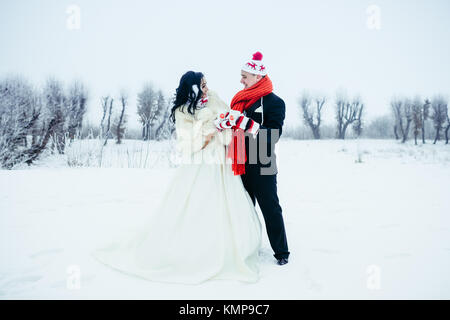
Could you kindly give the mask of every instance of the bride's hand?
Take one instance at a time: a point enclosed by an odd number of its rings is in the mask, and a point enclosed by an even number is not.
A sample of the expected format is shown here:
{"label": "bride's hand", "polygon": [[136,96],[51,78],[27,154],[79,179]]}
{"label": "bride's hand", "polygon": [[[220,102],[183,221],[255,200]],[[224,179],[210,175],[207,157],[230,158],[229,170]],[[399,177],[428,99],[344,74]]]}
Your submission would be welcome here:
{"label": "bride's hand", "polygon": [[208,134],[206,138],[207,141],[210,141],[216,133],[217,132],[213,132],[213,133]]}
{"label": "bride's hand", "polygon": [[205,139],[205,143],[202,148],[203,149],[207,146],[212,139],[216,133],[217,132],[213,132],[213,133],[207,135]]}

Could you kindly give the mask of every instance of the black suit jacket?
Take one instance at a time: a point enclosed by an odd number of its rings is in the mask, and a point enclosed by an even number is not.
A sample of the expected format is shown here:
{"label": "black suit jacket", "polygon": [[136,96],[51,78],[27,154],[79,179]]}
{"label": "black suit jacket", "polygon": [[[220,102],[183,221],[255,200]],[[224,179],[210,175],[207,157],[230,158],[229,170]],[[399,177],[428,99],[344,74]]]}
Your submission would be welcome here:
{"label": "black suit jacket", "polygon": [[[247,172],[257,172],[261,174],[277,174],[278,170],[276,160],[276,155],[274,151],[275,146],[282,134],[282,128],[285,117],[285,102],[273,92],[260,99],[244,112],[245,115],[260,124],[260,129],[255,140],[250,133],[246,135],[246,153],[247,155],[246,168],[251,169]],[[262,106],[262,112],[255,111]],[[251,170],[253,169],[262,169],[260,170]]]}

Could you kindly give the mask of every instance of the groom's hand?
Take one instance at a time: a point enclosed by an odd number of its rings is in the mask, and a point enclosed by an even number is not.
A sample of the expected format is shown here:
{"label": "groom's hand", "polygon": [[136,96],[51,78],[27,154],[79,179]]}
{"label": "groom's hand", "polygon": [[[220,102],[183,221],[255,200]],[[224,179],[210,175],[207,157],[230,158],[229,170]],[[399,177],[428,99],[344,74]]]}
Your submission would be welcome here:
{"label": "groom's hand", "polygon": [[234,124],[233,129],[239,128],[243,130],[252,134],[254,138],[255,138],[259,130],[260,125],[258,123],[251,119],[240,113],[240,115],[234,120],[235,122],[235,126]]}
{"label": "groom's hand", "polygon": [[243,115],[240,111],[235,110],[231,110],[226,113],[219,114],[217,118],[214,122],[218,130],[222,131],[223,130],[229,128],[237,129],[238,128],[250,133],[254,136],[255,138],[259,130],[259,124],[253,120]]}

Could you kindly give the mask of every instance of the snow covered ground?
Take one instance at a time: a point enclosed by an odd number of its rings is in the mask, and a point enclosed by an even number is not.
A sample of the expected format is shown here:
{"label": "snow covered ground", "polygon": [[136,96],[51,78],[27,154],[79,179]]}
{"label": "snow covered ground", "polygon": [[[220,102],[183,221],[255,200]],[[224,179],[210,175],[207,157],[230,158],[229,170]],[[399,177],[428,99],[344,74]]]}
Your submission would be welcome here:
{"label": "snow covered ground", "polygon": [[[278,190],[286,226],[291,258],[286,266],[276,266],[264,229],[263,246],[260,252],[262,277],[257,284],[245,284],[233,281],[211,281],[195,286],[152,282],[116,271],[92,259],[88,253],[109,238],[126,230],[131,230],[142,222],[162,196],[175,167],[170,160],[172,146],[166,142],[149,144],[128,140],[124,146],[107,145],[102,156],[102,168],[95,167],[99,163],[96,144],[85,141],[68,149],[68,156],[50,156],[33,166],[10,171],[0,170],[0,299],[202,299],[450,299],[450,145],[414,145],[410,142],[404,145],[388,140],[347,140],[298,141],[282,139],[277,147],[279,169]],[[68,160],[73,164],[89,164],[93,167],[67,167]]]}

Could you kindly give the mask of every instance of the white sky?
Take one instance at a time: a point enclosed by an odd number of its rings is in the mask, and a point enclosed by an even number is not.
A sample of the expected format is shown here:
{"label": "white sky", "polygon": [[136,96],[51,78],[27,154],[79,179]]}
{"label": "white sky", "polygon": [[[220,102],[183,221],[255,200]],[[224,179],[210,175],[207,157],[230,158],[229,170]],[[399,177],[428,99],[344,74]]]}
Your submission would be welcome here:
{"label": "white sky", "polygon": [[[10,73],[21,73],[39,85],[51,74],[66,82],[79,78],[90,88],[89,118],[96,122],[100,117],[100,96],[107,94],[117,96],[122,88],[128,90],[130,97],[130,125],[137,127],[135,103],[137,93],[148,80],[172,96],[182,74],[190,69],[205,73],[210,89],[216,90],[227,103],[240,88],[240,67],[256,51],[261,51],[276,93],[285,100],[287,108],[286,125],[300,121],[297,100],[303,89],[326,93],[332,101],[337,89],[345,88],[349,95],[360,94],[365,102],[368,118],[389,112],[388,102],[393,94],[416,95],[432,95],[440,93],[450,96],[450,1],[377,0],[267,1],[186,1],[88,0],[84,1],[46,0],[0,0],[0,76]],[[74,31],[66,27],[69,14],[65,11],[72,3],[80,8],[80,29]],[[380,7],[381,30],[371,30],[367,26],[369,4]],[[328,124],[332,121],[334,106],[328,102]]]}

